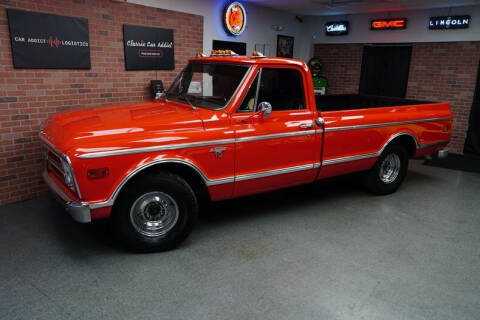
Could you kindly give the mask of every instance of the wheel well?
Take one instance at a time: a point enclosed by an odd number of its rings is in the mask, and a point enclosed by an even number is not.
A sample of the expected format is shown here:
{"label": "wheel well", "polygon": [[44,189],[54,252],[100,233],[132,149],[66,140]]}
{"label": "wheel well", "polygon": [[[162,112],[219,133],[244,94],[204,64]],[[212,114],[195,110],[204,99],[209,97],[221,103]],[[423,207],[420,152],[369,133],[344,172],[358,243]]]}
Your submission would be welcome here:
{"label": "wheel well", "polygon": [[414,137],[408,134],[403,134],[398,136],[388,143],[388,145],[397,144],[401,145],[406,148],[407,151],[410,158],[412,158],[415,153],[417,146],[417,145],[416,141]]}
{"label": "wheel well", "polygon": [[164,163],[160,163],[146,168],[142,170],[136,174],[130,179],[127,182],[122,188],[120,192],[116,198],[120,197],[123,192],[133,185],[144,177],[155,173],[160,171],[164,171],[172,173],[177,175],[184,179],[191,187],[195,193],[196,197],[199,202],[209,201],[210,199],[208,189],[203,177],[194,169],[187,165],[179,163],[171,163],[168,162]]}

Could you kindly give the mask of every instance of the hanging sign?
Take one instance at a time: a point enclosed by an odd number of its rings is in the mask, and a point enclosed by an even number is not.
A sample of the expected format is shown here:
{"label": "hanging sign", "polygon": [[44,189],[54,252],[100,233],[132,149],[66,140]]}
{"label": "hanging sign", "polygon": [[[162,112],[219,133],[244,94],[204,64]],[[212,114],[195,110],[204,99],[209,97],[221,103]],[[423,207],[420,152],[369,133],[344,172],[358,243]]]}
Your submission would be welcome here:
{"label": "hanging sign", "polygon": [[246,11],[242,4],[238,2],[234,2],[225,7],[223,18],[225,30],[232,35],[237,36],[243,33],[246,27],[247,19]]}
{"label": "hanging sign", "polygon": [[405,18],[397,18],[395,19],[382,19],[372,20],[371,23],[371,29],[374,30],[399,30],[406,29],[407,23],[407,19]]}
{"label": "hanging sign", "polygon": [[446,16],[430,17],[429,22],[429,29],[433,30],[456,29],[462,29],[469,28],[471,17],[468,15],[463,15],[461,16]]}
{"label": "hanging sign", "polygon": [[174,70],[174,52],[173,29],[167,29],[139,26],[123,25],[125,58],[125,64],[126,70]]}
{"label": "hanging sign", "polygon": [[349,29],[349,21],[335,21],[333,22],[327,22],[325,25],[325,31],[327,36],[335,36],[348,35]]}
{"label": "hanging sign", "polygon": [[64,16],[25,11],[9,9],[7,9],[8,20],[11,42],[13,64],[15,68],[50,68],[73,69],[90,69],[90,56],[89,41],[88,20],[83,18],[75,18]]}

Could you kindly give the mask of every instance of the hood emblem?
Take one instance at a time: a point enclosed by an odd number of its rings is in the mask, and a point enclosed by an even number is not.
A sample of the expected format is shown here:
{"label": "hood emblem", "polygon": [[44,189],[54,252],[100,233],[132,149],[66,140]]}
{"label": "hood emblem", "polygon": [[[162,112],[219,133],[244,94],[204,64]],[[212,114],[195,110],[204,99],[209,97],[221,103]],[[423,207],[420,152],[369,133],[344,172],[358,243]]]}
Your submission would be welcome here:
{"label": "hood emblem", "polygon": [[215,156],[217,159],[222,158],[222,153],[228,148],[224,147],[215,147],[210,149],[210,152],[215,154]]}

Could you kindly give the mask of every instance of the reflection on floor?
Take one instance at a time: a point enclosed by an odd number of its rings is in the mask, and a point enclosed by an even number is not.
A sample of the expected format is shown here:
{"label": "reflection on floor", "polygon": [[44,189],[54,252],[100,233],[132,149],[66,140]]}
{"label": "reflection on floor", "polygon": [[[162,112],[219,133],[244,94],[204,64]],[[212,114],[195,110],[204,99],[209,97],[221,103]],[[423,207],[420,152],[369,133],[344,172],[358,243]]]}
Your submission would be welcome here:
{"label": "reflection on floor", "polygon": [[480,175],[425,166],[417,161],[412,164],[406,182],[396,194],[380,197],[368,195],[357,185],[355,176],[325,181],[317,184],[241,199],[214,204],[209,213],[203,212],[197,228],[179,249],[165,253],[133,254],[126,252],[113,241],[106,222],[87,225],[76,224],[48,197],[0,207],[0,319],[240,319],[477,319],[480,312],[480,213]]}

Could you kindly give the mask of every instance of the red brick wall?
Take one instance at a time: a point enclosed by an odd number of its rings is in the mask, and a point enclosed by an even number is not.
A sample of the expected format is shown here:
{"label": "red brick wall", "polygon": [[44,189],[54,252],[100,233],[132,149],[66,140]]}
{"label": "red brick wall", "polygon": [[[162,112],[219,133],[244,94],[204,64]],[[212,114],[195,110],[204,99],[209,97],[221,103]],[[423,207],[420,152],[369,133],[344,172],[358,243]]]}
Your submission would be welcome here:
{"label": "red brick wall", "polygon": [[[75,107],[81,108],[94,105],[144,100],[150,98],[149,81],[156,78],[162,79],[167,86],[176,74],[196,52],[202,51],[203,41],[203,17],[201,16],[123,3],[116,3],[106,0],[0,0],[0,205],[38,196],[46,191],[40,176],[42,170],[41,151],[38,134],[42,122],[53,113]],[[6,8],[13,8],[78,17],[88,18],[92,70],[13,69]],[[174,29],[175,57],[176,71],[125,71],[122,27],[124,23],[128,24],[170,28]]]}
{"label": "red brick wall", "polygon": [[473,98],[480,55],[480,42],[445,42],[441,43],[418,43],[413,46],[407,93],[408,98],[449,102],[454,116],[454,124],[452,138],[449,148],[453,152],[462,154],[463,150],[471,107]]}
{"label": "red brick wall", "polygon": [[363,44],[351,44],[347,45],[341,44],[316,44],[314,47],[314,57],[320,57],[323,63],[322,75],[328,79],[328,94],[337,94],[358,93],[361,69],[363,50]]}
{"label": "red brick wall", "polygon": [[[442,42],[440,43],[414,43],[413,45],[407,94],[407,98],[449,102],[455,118],[452,140],[449,146],[452,153],[463,153],[463,148],[473,96],[480,55],[480,42]],[[328,93],[358,93],[363,45],[355,44],[344,44],[338,45],[316,44],[314,54],[324,61],[324,72],[332,88]],[[345,57],[350,54],[350,59]]]}

